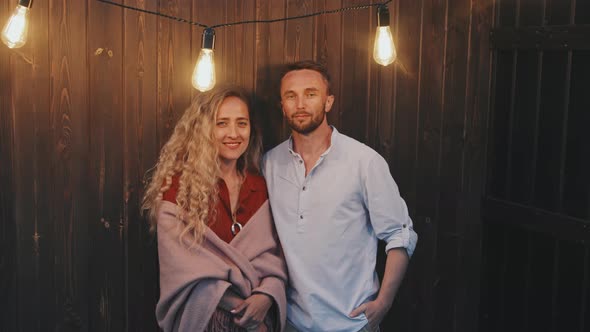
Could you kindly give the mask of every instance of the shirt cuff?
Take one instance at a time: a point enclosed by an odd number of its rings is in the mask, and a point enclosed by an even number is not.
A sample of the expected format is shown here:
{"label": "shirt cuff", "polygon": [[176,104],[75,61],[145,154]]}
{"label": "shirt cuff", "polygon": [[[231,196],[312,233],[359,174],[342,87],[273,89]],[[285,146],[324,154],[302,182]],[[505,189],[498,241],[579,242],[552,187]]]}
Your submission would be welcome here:
{"label": "shirt cuff", "polygon": [[401,232],[397,232],[387,243],[385,250],[386,254],[390,249],[401,248],[405,248],[409,257],[413,255],[418,240],[418,236],[415,232],[410,225],[404,224],[401,229]]}

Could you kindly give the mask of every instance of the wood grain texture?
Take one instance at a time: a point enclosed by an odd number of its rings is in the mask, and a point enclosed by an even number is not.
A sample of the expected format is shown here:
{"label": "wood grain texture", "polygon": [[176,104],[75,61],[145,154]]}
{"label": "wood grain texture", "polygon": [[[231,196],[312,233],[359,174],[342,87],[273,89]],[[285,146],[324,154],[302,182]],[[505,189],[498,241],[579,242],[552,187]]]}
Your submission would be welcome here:
{"label": "wood grain texture", "polygon": [[[124,11],[125,28],[124,35],[124,94],[123,141],[124,175],[121,189],[123,193],[123,222],[125,230],[124,245],[124,261],[127,331],[157,331],[154,310],[159,293],[158,285],[157,250],[155,234],[149,232],[149,224],[141,214],[140,208],[144,191],[144,178],[158,156],[159,148],[157,137],[157,41],[157,18],[151,15],[129,11]],[[150,10],[157,10],[157,4],[142,0],[128,0],[126,4]]]}
{"label": "wood grain texture", "polygon": [[[15,161],[14,126],[14,116],[11,104],[12,89],[11,78],[11,55],[12,51],[5,47],[0,49],[0,186],[6,190],[0,190],[0,306],[4,309],[0,311],[0,320],[5,330],[17,330],[18,323],[17,316],[18,308],[15,304],[17,300],[17,273],[18,255],[16,250],[17,238],[15,211],[15,193],[13,189],[15,181],[14,165]],[[6,17],[13,8],[7,2],[0,2],[0,17]]]}
{"label": "wood grain texture", "polygon": [[90,330],[105,331],[120,331],[127,327],[127,318],[125,314],[124,235],[125,231],[123,221],[124,196],[123,187],[124,175],[123,171],[124,159],[122,146],[124,146],[123,61],[125,55],[123,45],[123,10],[119,8],[94,1],[88,1],[88,34],[87,47],[89,74],[89,120],[91,124],[89,131],[89,217],[90,249],[89,258],[92,262],[89,271],[90,282],[93,286],[89,294],[90,299],[89,316]]}
{"label": "wood grain texture", "polygon": [[[202,29],[161,17],[122,9],[96,1],[55,0],[35,3],[30,41],[22,50],[0,49],[0,185],[8,189],[0,193],[0,249],[1,286],[0,331],[158,331],[153,312],[159,295],[156,241],[139,209],[145,183],[162,147],[196,92],[189,82],[201,44]],[[255,108],[263,129],[265,150],[287,138],[290,132],[280,110],[279,71],[287,62],[314,59],[328,67],[336,100],[327,120],[342,132],[372,147],[385,157],[413,218],[420,240],[405,280],[392,309],[383,322],[382,331],[473,331],[477,329],[480,280],[482,274],[480,200],[483,191],[491,78],[489,32],[493,18],[492,0],[455,0],[417,1],[395,0],[388,4],[399,60],[386,68],[372,61],[376,14],[375,7],[283,22],[217,27],[215,57],[218,83],[236,83],[255,95]],[[222,0],[218,1],[172,0],[161,1],[121,0],[124,4],[157,11],[210,25],[256,19],[271,19],[376,2],[376,0]],[[496,141],[492,153],[508,171],[505,145]],[[14,8],[13,0],[0,0],[0,20]],[[505,174],[493,174],[500,189],[506,194]],[[506,95],[511,96],[512,69],[503,73],[509,84]],[[501,0],[502,8],[516,8],[515,0]],[[504,21],[516,23],[517,14],[506,12]],[[381,250],[377,270],[383,271],[384,256]],[[567,9],[554,8],[556,21]],[[578,187],[564,186],[564,194],[574,192]],[[510,51],[504,62],[513,65],[513,55]],[[577,67],[585,55],[572,58]],[[528,273],[544,269],[532,264]],[[503,265],[504,250],[495,259]],[[530,290],[548,283],[529,284]],[[584,106],[585,100],[576,100],[578,109]],[[567,132],[582,133],[577,126]]]}

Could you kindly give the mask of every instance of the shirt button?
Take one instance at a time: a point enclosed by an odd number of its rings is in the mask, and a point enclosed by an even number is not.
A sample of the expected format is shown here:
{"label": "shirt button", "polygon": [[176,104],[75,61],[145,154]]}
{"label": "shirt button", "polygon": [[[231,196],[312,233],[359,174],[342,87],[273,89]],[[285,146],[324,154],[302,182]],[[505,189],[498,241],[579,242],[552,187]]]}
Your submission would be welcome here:
{"label": "shirt button", "polygon": [[407,227],[406,224],[401,225],[404,227],[402,228],[406,228]]}
{"label": "shirt button", "polygon": [[303,162],[303,160],[299,160],[299,163],[302,164]]}
{"label": "shirt button", "polygon": [[302,190],[305,191],[306,190],[306,186],[303,186]]}
{"label": "shirt button", "polygon": [[301,218],[299,219],[303,219],[303,215],[298,216]]}

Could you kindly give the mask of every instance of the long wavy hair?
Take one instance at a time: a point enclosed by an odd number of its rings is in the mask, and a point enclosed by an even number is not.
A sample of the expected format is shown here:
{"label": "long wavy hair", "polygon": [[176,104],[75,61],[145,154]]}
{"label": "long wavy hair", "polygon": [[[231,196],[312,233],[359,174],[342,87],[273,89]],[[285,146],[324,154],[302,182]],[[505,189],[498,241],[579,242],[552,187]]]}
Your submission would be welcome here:
{"label": "long wavy hair", "polygon": [[151,229],[156,230],[156,216],[164,193],[170,188],[173,176],[179,175],[179,186],[176,199],[178,206],[180,206],[178,218],[183,221],[183,229],[180,235],[180,240],[191,234],[191,246],[200,244],[207,226],[215,220],[216,205],[218,200],[218,181],[220,177],[220,170],[218,152],[214,139],[213,132],[218,111],[223,101],[229,97],[237,97],[247,105],[250,119],[251,131],[247,149],[237,161],[236,166],[239,172],[243,175],[247,172],[258,174],[262,147],[260,134],[256,124],[250,99],[242,89],[232,86],[222,86],[200,94],[196,95],[191,104],[177,123],[171,136],[167,142],[162,148],[155,170],[147,187],[143,200],[142,208],[144,212],[148,211]]}

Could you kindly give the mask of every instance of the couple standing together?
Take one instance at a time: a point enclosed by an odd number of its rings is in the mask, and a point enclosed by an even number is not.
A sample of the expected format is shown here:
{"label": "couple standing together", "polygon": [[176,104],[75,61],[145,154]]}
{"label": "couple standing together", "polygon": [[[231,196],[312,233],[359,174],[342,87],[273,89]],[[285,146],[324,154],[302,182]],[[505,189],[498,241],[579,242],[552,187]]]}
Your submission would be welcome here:
{"label": "couple standing together", "polygon": [[[261,166],[261,138],[255,123],[248,97],[237,88],[218,88],[198,95],[179,121],[161,152],[155,172],[145,194],[143,208],[149,212],[152,226],[157,229],[160,272],[160,298],[156,308],[156,318],[164,331],[274,331],[297,332],[340,331],[378,331],[380,323],[391,306],[417,241],[406,206],[383,158],[369,147],[340,133],[327,123],[326,113],[330,111],[334,102],[327,68],[313,61],[301,61],[287,66],[281,76],[280,95],[283,114],[292,130],[291,138],[264,154]],[[387,257],[384,276],[380,286],[375,268],[378,239],[386,242]]]}

